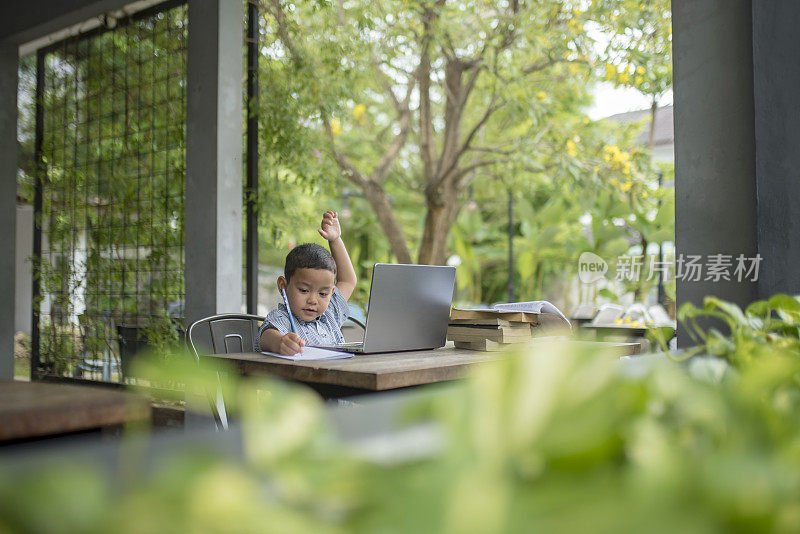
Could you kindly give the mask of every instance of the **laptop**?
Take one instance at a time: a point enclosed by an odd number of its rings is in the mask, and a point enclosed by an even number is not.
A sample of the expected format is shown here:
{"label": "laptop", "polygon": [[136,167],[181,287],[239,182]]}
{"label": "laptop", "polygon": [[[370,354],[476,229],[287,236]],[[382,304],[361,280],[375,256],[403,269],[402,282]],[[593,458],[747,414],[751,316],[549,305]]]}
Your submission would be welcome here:
{"label": "laptop", "polygon": [[378,263],[374,265],[363,342],[346,343],[322,348],[362,354],[432,349],[441,347],[445,345],[455,279],[455,267],[406,264],[392,264]]}

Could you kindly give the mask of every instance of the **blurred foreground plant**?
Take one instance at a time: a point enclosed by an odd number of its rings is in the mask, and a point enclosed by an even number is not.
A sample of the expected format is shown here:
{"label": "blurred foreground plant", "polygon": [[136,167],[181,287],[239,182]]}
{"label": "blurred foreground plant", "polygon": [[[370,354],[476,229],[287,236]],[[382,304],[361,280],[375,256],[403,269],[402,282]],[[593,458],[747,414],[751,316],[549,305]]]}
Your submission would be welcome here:
{"label": "blurred foreground plant", "polygon": [[[240,416],[244,447],[243,458],[228,458],[202,449],[163,459],[148,471],[132,440],[125,444],[115,484],[95,465],[44,466],[36,471],[5,468],[0,480],[0,532],[464,532],[759,531],[796,532],[800,527],[800,412],[800,359],[795,347],[763,343],[757,356],[713,381],[694,376],[675,361],[658,361],[646,366],[621,366],[617,357],[551,344],[478,367],[470,379],[439,387],[438,393],[408,407],[406,424],[433,420],[444,436],[439,450],[422,459],[380,462],[357,456],[331,433],[323,404],[308,389],[272,380],[238,380],[227,372],[223,387],[232,410]],[[195,388],[216,388],[218,368],[183,364],[171,357],[149,372],[178,374]]]}

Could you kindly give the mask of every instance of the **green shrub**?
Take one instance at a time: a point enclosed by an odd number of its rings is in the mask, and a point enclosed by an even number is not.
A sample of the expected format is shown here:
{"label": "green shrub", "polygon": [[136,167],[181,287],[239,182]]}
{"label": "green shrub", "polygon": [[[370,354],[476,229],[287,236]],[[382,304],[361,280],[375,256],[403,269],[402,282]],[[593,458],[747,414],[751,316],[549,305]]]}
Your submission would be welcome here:
{"label": "green shrub", "polygon": [[[378,461],[354,454],[327,429],[323,404],[308,389],[276,381],[232,381],[222,384],[232,410],[238,413],[243,428],[244,460],[240,462],[200,451],[165,460],[149,475],[143,475],[143,461],[133,445],[120,462],[119,485],[113,485],[94,466],[43,468],[36,472],[8,472],[0,476],[0,532],[111,532],[612,532],[738,532],[797,532],[800,528],[800,353],[797,349],[794,304],[781,296],[740,313],[722,301],[708,300],[704,311],[729,323],[733,337],[702,331],[706,351],[726,357],[733,363],[715,374],[692,372],[692,368],[664,358],[646,366],[621,366],[617,357],[549,345],[478,367],[470,379],[438,387],[438,392],[409,407],[400,426],[433,421],[441,433],[441,446],[429,456]],[[158,372],[183,376],[202,387],[216,388],[216,370],[182,366],[180,358],[170,358]],[[682,316],[695,321],[702,313],[684,306]]]}

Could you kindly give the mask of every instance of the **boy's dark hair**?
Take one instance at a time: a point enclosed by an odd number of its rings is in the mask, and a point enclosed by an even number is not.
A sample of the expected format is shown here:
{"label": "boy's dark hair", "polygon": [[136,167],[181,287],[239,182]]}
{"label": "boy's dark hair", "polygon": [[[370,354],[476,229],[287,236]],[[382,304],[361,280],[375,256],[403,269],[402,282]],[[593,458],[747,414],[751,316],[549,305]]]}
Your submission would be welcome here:
{"label": "boy's dark hair", "polygon": [[291,278],[296,270],[300,268],[321,269],[331,271],[335,276],[337,273],[336,264],[330,252],[322,246],[312,243],[304,243],[293,248],[288,254],[285,261],[284,276],[288,282]]}

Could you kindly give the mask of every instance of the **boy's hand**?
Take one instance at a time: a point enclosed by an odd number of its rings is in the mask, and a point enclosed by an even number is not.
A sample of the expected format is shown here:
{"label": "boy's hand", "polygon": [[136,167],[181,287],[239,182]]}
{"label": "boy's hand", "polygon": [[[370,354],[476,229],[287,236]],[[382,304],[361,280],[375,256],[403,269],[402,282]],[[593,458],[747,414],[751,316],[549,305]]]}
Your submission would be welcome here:
{"label": "boy's hand", "polygon": [[285,355],[293,355],[302,351],[302,347],[305,346],[305,341],[295,333],[290,332],[281,337],[278,353]]}
{"label": "boy's hand", "polygon": [[334,241],[341,236],[341,230],[338,218],[337,213],[333,211],[326,211],[321,222],[321,227],[318,231],[323,238],[330,242]]}

